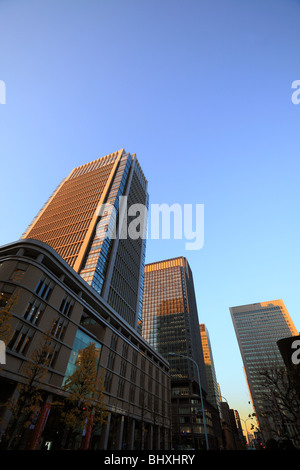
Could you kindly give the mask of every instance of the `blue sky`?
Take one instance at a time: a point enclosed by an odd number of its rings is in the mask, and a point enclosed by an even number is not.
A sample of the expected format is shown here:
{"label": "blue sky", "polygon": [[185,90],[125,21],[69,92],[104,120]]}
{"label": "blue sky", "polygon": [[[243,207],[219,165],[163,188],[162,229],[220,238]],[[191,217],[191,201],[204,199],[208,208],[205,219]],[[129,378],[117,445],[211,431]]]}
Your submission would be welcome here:
{"label": "blue sky", "polygon": [[148,240],[146,262],[182,255],[186,256],[193,272],[199,312],[199,321],[206,324],[211,339],[217,376],[223,396],[244,418],[251,409],[239,351],[229,312],[231,306],[282,298],[296,326],[300,329],[299,220],[299,148],[300,106],[292,103],[292,81],[300,79],[299,60],[300,31],[299,26],[300,2],[295,0],[148,0],[52,0],[36,1],[0,0],[1,42],[0,80],[6,83],[6,104],[0,106],[1,209],[0,230],[0,245],[17,240],[58,183],[75,167],[122,148],[137,155],[149,183],[150,203],[205,204],[204,247],[198,251],[185,251],[185,240]]}

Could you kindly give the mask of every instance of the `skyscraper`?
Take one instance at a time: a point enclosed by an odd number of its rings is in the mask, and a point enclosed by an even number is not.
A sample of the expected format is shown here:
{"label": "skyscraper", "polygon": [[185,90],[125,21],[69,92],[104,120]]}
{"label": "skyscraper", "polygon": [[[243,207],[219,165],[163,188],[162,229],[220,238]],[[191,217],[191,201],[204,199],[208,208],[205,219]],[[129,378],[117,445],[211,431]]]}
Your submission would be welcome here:
{"label": "skyscraper", "polygon": [[204,362],[205,366],[208,391],[207,399],[220,411],[220,400],[219,395],[218,386],[212,351],[209,333],[205,324],[199,324],[200,329],[201,341],[203,350]]}
{"label": "skyscraper", "polygon": [[[274,300],[272,301],[264,302],[240,306],[230,308],[231,315],[239,346],[243,362],[249,389],[254,408],[265,440],[274,437],[274,433],[278,435],[282,422],[282,417],[280,413],[280,407],[275,398],[272,388],[266,387],[266,382],[265,375],[266,371],[274,371],[281,367],[285,366],[277,345],[277,340],[299,334],[282,300]],[[279,410],[276,417],[274,411]],[[270,408],[272,411],[272,417],[270,413]]]}
{"label": "skyscraper", "polygon": [[[73,169],[68,177],[64,179],[40,211],[22,237],[36,239],[48,244],[89,284],[131,325],[136,327],[140,318],[145,249],[145,239],[141,237],[133,239],[127,235],[127,228],[132,218],[127,217],[126,209],[134,204],[148,205],[147,182],[136,157],[123,149]],[[125,213],[120,206],[120,197],[126,199]]]}
{"label": "skyscraper", "polygon": [[[175,353],[189,356],[196,360],[199,368],[203,386],[206,390],[206,380],[199,328],[198,316],[192,274],[188,263],[184,256],[172,259],[145,265],[143,305],[143,335],[146,340],[163,355],[170,353]],[[197,379],[197,372],[194,365],[189,360],[175,356],[169,356],[169,360],[173,379]]]}
{"label": "skyscraper", "polygon": [[[207,392],[207,386],[201,341],[197,308],[192,273],[186,257],[175,258],[145,265],[143,304],[143,336],[157,351],[169,361],[171,378],[172,402],[173,440],[175,446],[182,448],[202,448],[204,441],[205,427],[201,407],[201,398],[199,394],[198,367],[204,398]],[[213,422],[212,412],[205,399],[205,417],[210,443],[214,440]]]}

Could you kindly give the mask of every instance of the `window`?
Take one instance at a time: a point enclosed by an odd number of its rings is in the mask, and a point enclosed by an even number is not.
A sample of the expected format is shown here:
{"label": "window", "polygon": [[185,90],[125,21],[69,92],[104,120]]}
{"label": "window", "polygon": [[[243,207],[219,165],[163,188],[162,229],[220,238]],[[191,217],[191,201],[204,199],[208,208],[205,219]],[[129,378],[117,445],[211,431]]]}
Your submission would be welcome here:
{"label": "window", "polygon": [[57,343],[56,345],[53,345],[52,348],[51,352],[48,353],[46,359],[48,361],[48,365],[50,368],[54,368],[57,360],[60,349],[60,347]]}
{"label": "window", "polygon": [[126,369],[127,365],[126,360],[123,359],[121,362],[120,369],[120,375],[124,377],[126,376]]}
{"label": "window", "polygon": [[140,384],[141,388],[144,388],[145,382],[145,373],[143,372],[141,372],[140,377]]}
{"label": "window", "polygon": [[127,343],[124,342],[123,345],[122,356],[125,360],[127,358],[128,354],[128,347],[129,347]]}
{"label": "window", "polygon": [[24,314],[24,318],[31,323],[37,326],[42,316],[43,311],[45,306],[42,302],[37,299],[34,299],[29,302],[26,310]]}
{"label": "window", "polygon": [[111,338],[111,342],[110,347],[112,350],[116,350],[117,342],[117,335],[113,334],[112,334]]}
{"label": "window", "polygon": [[91,325],[96,325],[97,323],[95,319],[93,317],[92,319],[92,314],[84,310],[83,311],[81,318],[80,323],[82,326],[87,327]]}
{"label": "window", "polygon": [[194,433],[200,434],[204,432],[204,428],[203,426],[195,425],[194,424],[193,429]]}
{"label": "window", "polygon": [[131,375],[130,379],[132,383],[135,383],[136,381],[136,376],[137,368],[134,366],[132,366],[131,371]]}
{"label": "window", "polygon": [[143,407],[145,406],[144,396],[144,392],[141,390],[140,389],[139,396],[139,405]]}
{"label": "window", "polygon": [[132,364],[135,365],[137,364],[137,352],[138,351],[134,350],[132,352]]}
{"label": "window", "polygon": [[15,331],[15,332],[8,346],[9,349],[18,353],[21,354],[25,355],[27,352],[32,339],[33,333],[33,331],[24,325],[22,327]]}
{"label": "window", "polygon": [[61,318],[57,318],[53,324],[52,329],[50,334],[54,337],[62,340],[63,338],[64,332],[65,334],[67,324],[65,320]]}
{"label": "window", "polygon": [[180,426],[180,433],[184,434],[188,434],[191,433],[191,427],[189,426]]}
{"label": "window", "polygon": [[124,393],[125,383],[124,379],[119,379],[118,389],[117,391],[117,395],[119,398],[123,398]]}
{"label": "window", "polygon": [[112,379],[113,376],[111,372],[110,371],[106,371],[106,373],[104,383],[105,391],[108,393],[110,393],[111,389]]}
{"label": "window", "polygon": [[179,408],[179,414],[188,414],[186,415],[190,414],[190,408],[188,407],[184,407],[186,408]]}
{"label": "window", "polygon": [[16,267],[16,268],[13,272],[10,277],[10,280],[12,280],[15,282],[19,282],[22,278],[27,269],[28,265],[27,263],[19,262]]}
{"label": "window", "polygon": [[115,353],[111,352],[110,352],[108,356],[107,367],[109,369],[113,370],[114,366],[115,357]]}
{"label": "window", "polygon": [[70,296],[66,295],[63,299],[61,304],[59,308],[59,311],[65,315],[68,316],[70,315],[74,304],[74,302],[71,298]]}
{"label": "window", "polygon": [[190,417],[188,416],[182,416],[184,417],[179,417],[179,423],[182,424],[189,424],[190,422]]}
{"label": "window", "polygon": [[66,371],[65,376],[63,384],[67,377],[72,375],[76,369],[77,361],[79,361],[82,355],[82,351],[92,342],[95,346],[96,360],[96,366],[98,367],[99,363],[101,350],[102,346],[101,343],[97,342],[84,332],[78,328],[75,338]]}
{"label": "window", "polygon": [[8,301],[12,296],[13,293],[15,289],[15,287],[7,284],[6,286],[5,283],[0,291],[0,308],[6,306]]}
{"label": "window", "polygon": [[45,300],[48,300],[50,294],[52,289],[53,289],[54,283],[48,279],[47,279],[43,276],[39,282],[36,289],[35,293]]}
{"label": "window", "polygon": [[135,403],[135,386],[133,385],[130,386],[129,397],[129,402],[131,403]]}

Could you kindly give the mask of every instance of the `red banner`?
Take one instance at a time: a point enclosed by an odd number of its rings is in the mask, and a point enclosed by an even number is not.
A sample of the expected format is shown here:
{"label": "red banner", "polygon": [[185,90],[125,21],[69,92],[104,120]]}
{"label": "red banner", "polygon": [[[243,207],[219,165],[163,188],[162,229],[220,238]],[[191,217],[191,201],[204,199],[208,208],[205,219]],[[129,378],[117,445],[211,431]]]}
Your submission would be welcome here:
{"label": "red banner", "polygon": [[46,402],[38,418],[38,420],[34,430],[32,440],[30,446],[30,450],[36,450],[38,447],[41,437],[43,431],[45,427],[50,410],[51,406],[51,404]]}
{"label": "red banner", "polygon": [[84,438],[82,446],[82,450],[86,450],[90,447],[89,446],[92,432],[93,422],[93,414],[88,422],[86,426],[86,429]]}

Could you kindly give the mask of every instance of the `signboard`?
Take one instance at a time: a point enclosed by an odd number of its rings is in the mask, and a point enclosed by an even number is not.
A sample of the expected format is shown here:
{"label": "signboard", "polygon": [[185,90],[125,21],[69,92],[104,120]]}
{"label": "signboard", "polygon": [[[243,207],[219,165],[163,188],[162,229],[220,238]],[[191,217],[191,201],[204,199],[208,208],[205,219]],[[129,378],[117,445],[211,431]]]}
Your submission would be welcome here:
{"label": "signboard", "polygon": [[277,342],[278,347],[283,359],[286,366],[288,370],[293,372],[298,371],[300,375],[300,336],[293,336],[286,338],[282,339]]}

